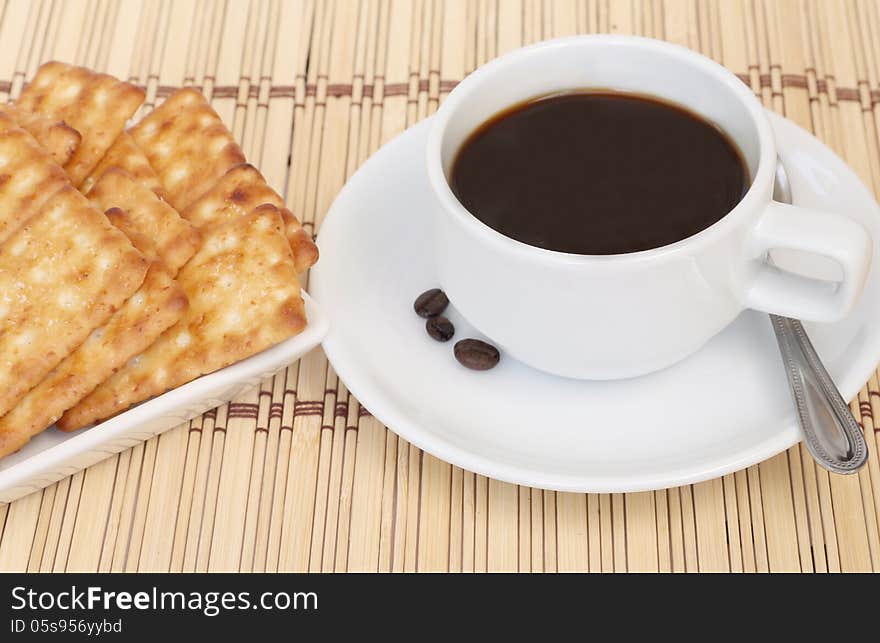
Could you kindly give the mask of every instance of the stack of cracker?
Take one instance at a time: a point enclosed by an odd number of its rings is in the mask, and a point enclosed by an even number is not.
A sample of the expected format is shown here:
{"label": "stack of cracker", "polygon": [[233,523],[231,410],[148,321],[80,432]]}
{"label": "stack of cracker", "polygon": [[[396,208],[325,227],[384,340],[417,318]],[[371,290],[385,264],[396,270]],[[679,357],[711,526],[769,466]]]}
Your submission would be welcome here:
{"label": "stack of cracker", "polygon": [[201,94],[191,89],[179,90],[127,132],[124,126],[142,103],[143,93],[137,87],[85,69],[53,62],[43,65],[14,105],[0,107],[0,456],[11,453],[54,422],[63,430],[76,430],[117,414],[131,406],[256,353],[300,332],[307,325],[298,274],[317,261],[317,248],[279,196],[247,160],[226,127]]}

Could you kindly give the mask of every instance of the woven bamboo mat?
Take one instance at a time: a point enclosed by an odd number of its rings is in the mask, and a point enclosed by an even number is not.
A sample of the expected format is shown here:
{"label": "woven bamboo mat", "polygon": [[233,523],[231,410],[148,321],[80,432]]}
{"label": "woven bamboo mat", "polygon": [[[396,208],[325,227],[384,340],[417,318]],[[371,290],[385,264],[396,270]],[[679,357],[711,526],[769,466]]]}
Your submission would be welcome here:
{"label": "woven bamboo mat", "polygon": [[[856,477],[828,476],[800,446],[750,469],[700,484],[640,494],[592,495],[555,493],[492,481],[441,462],[388,431],[351,396],[318,349],[254,393],[0,509],[0,570],[176,570],[753,571],[880,571],[880,464],[874,416],[880,417],[880,389],[876,373],[851,404],[871,437],[871,463]],[[299,0],[149,0],[145,2],[98,0],[0,0],[0,100],[15,96],[40,62],[54,58],[88,65],[146,85],[150,105],[181,84],[200,86],[257,164],[313,231],[348,176],[385,141],[434,111],[447,92],[470,70],[499,54],[529,42],[574,33],[633,33],[665,39],[700,50],[742,76],[770,107],[817,134],[849,162],[870,187],[880,188],[880,3],[876,0]]]}

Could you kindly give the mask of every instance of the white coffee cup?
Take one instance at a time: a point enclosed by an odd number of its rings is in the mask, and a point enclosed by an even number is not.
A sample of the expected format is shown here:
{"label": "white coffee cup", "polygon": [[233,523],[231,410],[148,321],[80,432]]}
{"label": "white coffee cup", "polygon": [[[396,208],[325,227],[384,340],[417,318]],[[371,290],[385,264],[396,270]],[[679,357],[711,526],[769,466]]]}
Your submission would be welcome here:
{"label": "white coffee cup", "polygon": [[[754,94],[728,70],[700,54],[668,43],[638,37],[593,35],[551,40],[506,54],[473,72],[454,89],[435,115],[427,148],[427,170],[437,203],[433,215],[439,282],[459,312],[507,354],[535,368],[558,375],[589,379],[613,379],[635,376],[666,367],[694,352],[747,308],[818,322],[831,322],[845,316],[860,295],[869,269],[872,243],[864,227],[845,216],[782,204],[772,200],[777,148],[768,118]],[[469,213],[453,195],[448,179],[455,156],[469,135],[488,119],[511,106],[541,95],[594,88],[610,89],[656,96],[688,108],[724,130],[743,152],[753,181],[740,203],[718,222],[690,237],[659,248],[618,255],[574,255],[531,246],[502,235]],[[767,262],[768,252],[775,248],[793,249],[827,257],[839,264],[843,278],[835,285],[780,270]]]}

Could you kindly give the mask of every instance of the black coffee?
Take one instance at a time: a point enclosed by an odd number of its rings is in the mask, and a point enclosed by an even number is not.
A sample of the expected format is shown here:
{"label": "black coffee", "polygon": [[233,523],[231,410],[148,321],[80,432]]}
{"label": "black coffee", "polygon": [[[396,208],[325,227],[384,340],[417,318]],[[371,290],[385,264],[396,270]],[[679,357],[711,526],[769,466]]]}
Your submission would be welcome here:
{"label": "black coffee", "polygon": [[683,108],[645,96],[607,92],[588,92],[554,95],[525,102],[493,117],[469,137],[454,160],[450,184],[459,201],[478,219],[505,235],[533,246],[576,254],[617,254],[660,247],[691,236],[718,221],[738,203],[748,188],[749,174],[738,148],[715,126]]}

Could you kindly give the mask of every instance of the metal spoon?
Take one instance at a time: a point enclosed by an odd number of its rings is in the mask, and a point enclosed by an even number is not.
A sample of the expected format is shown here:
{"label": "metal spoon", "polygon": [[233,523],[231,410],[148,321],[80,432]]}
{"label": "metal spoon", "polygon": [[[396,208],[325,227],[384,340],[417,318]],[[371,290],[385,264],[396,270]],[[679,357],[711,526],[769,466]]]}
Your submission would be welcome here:
{"label": "metal spoon", "polygon": [[[799,320],[770,314],[770,317],[784,362],[793,399],[807,448],[817,463],[831,472],[843,474],[854,473],[865,464],[868,454],[865,438],[848,405],[841,395],[820,359]],[[778,159],[773,198],[779,202],[792,203],[791,187],[783,165]]]}

